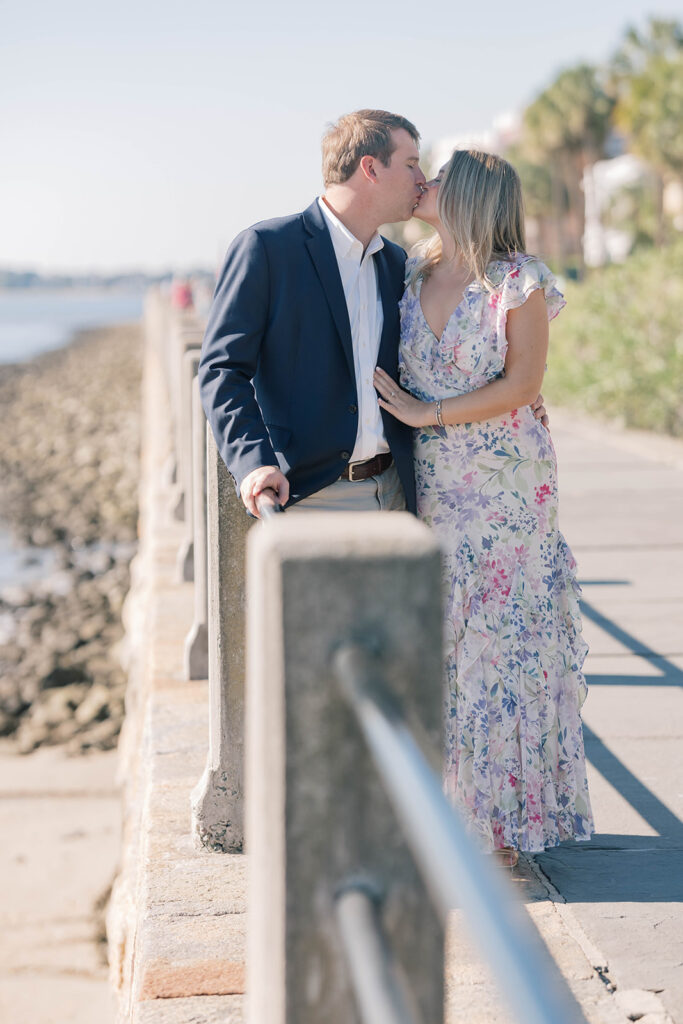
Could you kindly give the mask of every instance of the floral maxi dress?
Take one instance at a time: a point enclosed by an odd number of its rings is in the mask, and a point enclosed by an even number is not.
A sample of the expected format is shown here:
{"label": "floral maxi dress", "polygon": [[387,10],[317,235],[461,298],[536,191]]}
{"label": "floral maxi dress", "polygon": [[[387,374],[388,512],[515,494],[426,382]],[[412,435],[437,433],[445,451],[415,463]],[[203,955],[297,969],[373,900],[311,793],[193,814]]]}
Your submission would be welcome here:
{"label": "floral maxi dress", "polygon": [[[487,421],[414,431],[414,456],[419,517],[436,532],[443,554],[445,597],[446,741],[445,789],[486,850],[508,846],[535,853],[567,839],[587,840],[594,831],[586,777],[580,709],[587,691],[582,669],[587,648],[581,636],[576,563],[559,529],[556,460],[550,435],[528,406]],[[421,400],[431,401],[472,391],[503,375],[507,344],[505,330],[508,310],[521,306],[535,289],[544,289],[549,320],[566,304],[548,268],[534,257],[517,256],[512,262],[496,261],[487,268],[493,291],[476,281],[470,284],[438,340],[427,324],[420,305],[421,278],[401,299],[400,373],[402,386]]]}

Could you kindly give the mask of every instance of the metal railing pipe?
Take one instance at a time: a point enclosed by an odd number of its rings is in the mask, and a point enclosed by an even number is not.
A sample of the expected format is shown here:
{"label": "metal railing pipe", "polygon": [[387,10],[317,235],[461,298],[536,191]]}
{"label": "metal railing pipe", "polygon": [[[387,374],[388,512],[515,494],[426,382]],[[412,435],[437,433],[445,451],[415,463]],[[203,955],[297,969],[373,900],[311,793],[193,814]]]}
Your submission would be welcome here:
{"label": "metal railing pipe", "polygon": [[459,907],[465,912],[472,933],[483,955],[488,959],[501,991],[520,1022],[527,1024],[585,1024],[585,1018],[550,955],[520,906],[515,904],[499,872],[479,852],[442,791],[440,781],[414,739],[395,702],[387,695],[375,660],[359,645],[345,644],[334,653],[333,666],[346,698],[357,718],[376,767],[433,902],[445,925],[449,910]]}
{"label": "metal railing pipe", "polygon": [[284,510],[278,501],[274,491],[269,488],[263,491],[256,497],[255,501],[257,509],[262,520],[265,522],[284,512]]}
{"label": "metal railing pipe", "polygon": [[363,1024],[421,1024],[403,979],[391,953],[379,920],[377,904],[365,887],[350,884],[337,895],[335,906],[337,920],[359,1013]]}

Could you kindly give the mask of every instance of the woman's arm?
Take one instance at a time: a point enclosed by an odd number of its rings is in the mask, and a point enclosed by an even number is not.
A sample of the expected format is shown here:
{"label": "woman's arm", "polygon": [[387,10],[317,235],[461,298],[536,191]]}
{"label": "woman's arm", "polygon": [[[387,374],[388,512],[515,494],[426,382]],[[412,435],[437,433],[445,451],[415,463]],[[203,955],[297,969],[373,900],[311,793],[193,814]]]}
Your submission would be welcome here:
{"label": "woman's arm", "polygon": [[[540,288],[532,293],[522,306],[508,311],[506,330],[508,346],[505,362],[505,375],[467,394],[448,398],[442,400],[441,413],[444,424],[450,425],[487,420],[532,403],[539,393],[544,373],[548,346],[548,319],[544,291]],[[403,422],[414,427],[433,425],[437,422],[435,402],[422,402],[398,388],[388,375],[378,368],[374,376],[374,384],[380,395],[379,405]]]}

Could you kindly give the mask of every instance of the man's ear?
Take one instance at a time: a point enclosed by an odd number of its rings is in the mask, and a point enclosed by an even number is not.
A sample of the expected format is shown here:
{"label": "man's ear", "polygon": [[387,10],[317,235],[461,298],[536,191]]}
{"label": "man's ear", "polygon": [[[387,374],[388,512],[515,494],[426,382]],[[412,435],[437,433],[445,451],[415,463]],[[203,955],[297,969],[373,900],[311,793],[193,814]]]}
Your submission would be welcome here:
{"label": "man's ear", "polygon": [[359,167],[366,178],[374,184],[377,182],[377,176],[375,168],[375,160],[376,158],[371,155],[364,155],[359,162]]}

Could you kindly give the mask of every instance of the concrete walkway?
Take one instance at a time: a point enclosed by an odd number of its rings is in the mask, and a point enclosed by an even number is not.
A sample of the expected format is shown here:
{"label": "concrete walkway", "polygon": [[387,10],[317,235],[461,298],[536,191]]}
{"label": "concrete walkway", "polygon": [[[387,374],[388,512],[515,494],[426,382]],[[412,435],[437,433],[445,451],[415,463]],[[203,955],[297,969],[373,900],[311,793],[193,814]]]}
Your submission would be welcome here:
{"label": "concrete walkway", "polygon": [[562,526],[577,559],[584,597],[584,634],[591,648],[586,667],[590,692],[583,711],[597,834],[591,843],[557,850],[536,859],[541,869],[566,900],[568,908],[606,960],[605,978],[616,984],[616,1001],[634,1019],[650,1005],[653,1013],[657,1000],[640,993],[659,993],[659,1000],[675,1021],[683,1021],[683,569],[683,444],[640,434],[619,434],[557,416],[556,437],[560,470]]}
{"label": "concrete walkway", "polygon": [[116,753],[95,753],[87,757],[67,758],[59,748],[42,749],[25,757],[14,754],[5,742],[0,747],[0,1004],[0,1021],[15,1024],[110,1024],[114,1019],[114,1002],[109,981],[104,940],[103,909],[119,858],[120,842],[120,796],[114,784]]}

